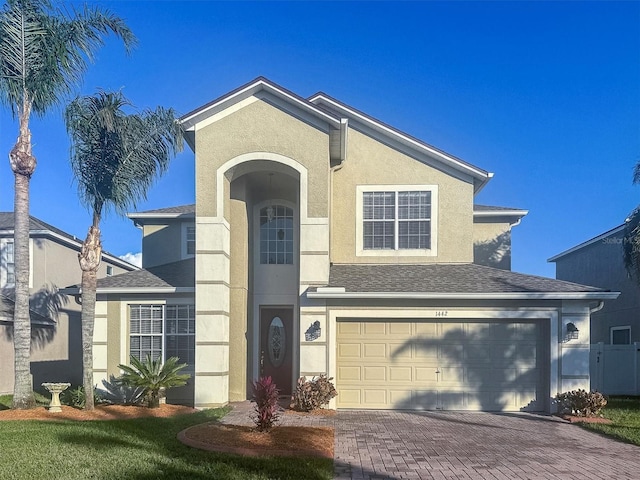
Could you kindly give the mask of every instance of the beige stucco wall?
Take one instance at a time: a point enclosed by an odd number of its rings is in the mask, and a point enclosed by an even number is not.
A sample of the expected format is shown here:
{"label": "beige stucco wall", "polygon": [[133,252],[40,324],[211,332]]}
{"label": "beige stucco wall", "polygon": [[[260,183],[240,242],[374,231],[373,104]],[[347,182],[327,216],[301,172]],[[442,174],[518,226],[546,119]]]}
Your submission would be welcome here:
{"label": "beige stucco wall", "polygon": [[489,220],[483,220],[475,219],[473,227],[474,263],[482,265],[510,270],[511,266],[511,228],[509,222],[493,222]]}
{"label": "beige stucco wall", "polygon": [[[183,242],[182,221],[164,220],[162,222],[154,223],[146,223],[143,228],[142,252],[144,252],[142,262],[143,268],[148,268],[154,266],[178,261],[182,259]],[[193,224],[193,220],[185,223]]]}
{"label": "beige stucco wall", "polygon": [[[329,150],[328,129],[310,124],[262,100],[258,100],[196,132],[196,210],[199,217],[213,217],[217,216],[216,193],[216,172],[221,165],[241,155],[256,152],[269,152],[290,158],[303,165],[308,171],[309,184],[308,189],[308,217],[326,217],[328,210],[328,184]],[[223,198],[230,198],[227,191]],[[225,209],[227,216],[229,211]]]}
{"label": "beige stucco wall", "polygon": [[[337,263],[421,263],[444,262],[471,262],[473,258],[473,185],[425,164],[383,144],[360,132],[350,128],[349,135],[347,157],[342,169],[334,173],[331,220],[331,261]],[[438,185],[438,244],[436,256],[356,256],[356,188],[360,185]]]}

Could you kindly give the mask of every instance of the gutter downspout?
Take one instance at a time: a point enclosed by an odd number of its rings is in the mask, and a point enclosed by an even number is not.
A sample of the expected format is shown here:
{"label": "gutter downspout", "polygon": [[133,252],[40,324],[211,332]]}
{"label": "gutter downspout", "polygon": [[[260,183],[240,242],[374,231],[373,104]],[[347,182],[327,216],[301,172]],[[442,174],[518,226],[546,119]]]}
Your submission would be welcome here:
{"label": "gutter downspout", "polygon": [[348,118],[340,118],[341,125],[340,129],[341,135],[341,153],[342,161],[337,165],[333,167],[330,167],[329,184],[329,258],[330,266],[332,262],[333,229],[332,227],[333,211],[333,193],[334,173],[342,169],[346,160],[347,140],[348,122]]}
{"label": "gutter downspout", "polygon": [[605,302],[602,300],[600,300],[597,306],[593,308],[590,308],[589,311],[590,315],[599,311],[604,307]]}

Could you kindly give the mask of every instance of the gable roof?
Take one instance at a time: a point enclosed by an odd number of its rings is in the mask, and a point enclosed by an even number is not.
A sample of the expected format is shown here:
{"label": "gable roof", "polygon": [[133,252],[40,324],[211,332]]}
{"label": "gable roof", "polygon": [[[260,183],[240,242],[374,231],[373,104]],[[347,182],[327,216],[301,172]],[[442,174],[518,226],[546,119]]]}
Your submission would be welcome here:
{"label": "gable roof", "polygon": [[138,212],[129,212],[126,216],[131,219],[137,224],[138,220],[151,219],[161,219],[184,218],[195,218],[195,204],[191,204],[187,205],[175,206]]}
{"label": "gable roof", "polygon": [[208,125],[226,110],[240,105],[251,97],[266,93],[292,107],[297,108],[330,126],[330,160],[344,161],[346,154],[348,126],[354,124],[384,143],[392,145],[405,153],[411,152],[418,161],[437,162],[444,167],[473,179],[474,191],[479,192],[493,176],[493,174],[445,152],[335,99],[324,93],[320,92],[306,99],[263,77],[258,77],[252,81],[182,116],[180,120],[185,129],[187,142],[194,149],[194,132],[201,126]]}
{"label": "gable roof", "polygon": [[373,134],[378,138],[382,137],[387,141],[391,141],[413,150],[464,174],[471,176],[474,180],[474,192],[479,192],[493,176],[493,174],[454,156],[373,117],[342,102],[322,92],[319,92],[309,97],[309,101],[314,104],[323,107],[323,110],[336,112],[337,114],[348,118],[350,127],[358,125],[364,126],[367,132]]}
{"label": "gable roof", "polygon": [[[97,281],[97,293],[162,293],[195,292],[195,258],[182,260],[112,276],[102,278]],[[79,284],[60,290],[67,294],[78,294],[82,288]]]}
{"label": "gable roof", "polygon": [[[15,303],[13,299],[3,294],[0,294],[0,322],[7,323],[13,323]],[[47,326],[51,327],[56,325],[56,321],[37,312],[29,308],[30,323],[42,326]]]}
{"label": "gable roof", "polygon": [[[80,250],[84,241],[76,237],[41,220],[33,216],[30,216],[29,226],[30,230],[30,236],[40,236],[52,238],[70,247]],[[15,219],[14,212],[0,212],[0,235],[13,235],[14,231]],[[102,256],[103,260],[128,270],[136,270],[138,267],[106,251],[102,251]]]}
{"label": "gable roof", "polygon": [[307,294],[309,298],[373,298],[440,299],[602,299],[618,298],[619,292],[611,292],[595,287],[542,277],[524,274],[473,264],[453,264],[403,265],[399,264],[367,265],[340,264],[331,266],[329,284],[324,287],[310,288]]}
{"label": "gable roof", "polygon": [[346,150],[346,121],[318,107],[304,98],[261,76],[220,97],[182,116],[180,120],[186,132],[185,139],[193,150],[195,146],[193,133],[202,125],[206,125],[215,120],[218,114],[222,114],[225,110],[230,109],[253,97],[259,97],[267,94],[288,106],[292,107],[329,126],[330,130],[330,136],[335,138],[330,143],[330,155],[332,160],[343,161]]}
{"label": "gable roof", "polygon": [[625,223],[616,227],[586,241],[579,244],[556,255],[552,257],[547,260],[549,262],[555,262],[560,259],[566,256],[584,248],[597,242],[599,242],[608,237],[624,231]]}

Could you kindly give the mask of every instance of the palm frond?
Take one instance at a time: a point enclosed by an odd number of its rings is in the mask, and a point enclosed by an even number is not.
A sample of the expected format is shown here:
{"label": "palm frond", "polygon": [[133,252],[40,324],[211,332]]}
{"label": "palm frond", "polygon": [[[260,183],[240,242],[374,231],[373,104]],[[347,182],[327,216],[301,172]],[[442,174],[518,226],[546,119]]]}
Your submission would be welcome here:
{"label": "palm frond", "polygon": [[132,105],[120,92],[108,93],[100,90],[95,97],[78,97],[67,107],[65,115],[67,129],[72,141],[71,164],[78,186],[81,202],[101,216],[103,207],[108,210],[112,208],[121,215],[146,197],[148,189],[156,179],[167,170],[170,160],[183,148],[183,134],[181,125],[177,122],[175,112],[171,109],[159,108],[141,113],[126,114],[124,108]]}
{"label": "palm frond", "polygon": [[636,278],[636,281],[640,282],[640,207],[637,207],[629,216],[625,222],[625,226],[623,242],[623,258],[625,267],[630,277]]}
{"label": "palm frond", "polygon": [[103,45],[107,35],[112,34],[121,39],[128,52],[136,45],[136,38],[123,20],[104,9],[85,7],[81,10],[68,13],[54,8],[48,0],[14,0],[6,2],[0,11],[0,100],[11,109],[15,116],[25,103],[29,104],[37,114],[44,114],[49,108],[62,100],[78,82],[98,48]]}

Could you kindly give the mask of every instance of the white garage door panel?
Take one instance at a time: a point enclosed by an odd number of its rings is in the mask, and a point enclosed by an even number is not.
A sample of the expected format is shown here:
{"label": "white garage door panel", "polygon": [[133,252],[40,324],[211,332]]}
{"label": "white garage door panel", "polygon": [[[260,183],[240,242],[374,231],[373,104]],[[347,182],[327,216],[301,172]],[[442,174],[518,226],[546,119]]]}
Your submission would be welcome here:
{"label": "white garage door panel", "polygon": [[367,322],[340,319],[337,324],[337,382],[339,408],[487,410],[517,411],[522,410],[545,410],[542,402],[545,382],[542,367],[539,363],[544,343],[541,325],[531,322],[514,321],[396,322],[373,321]]}

